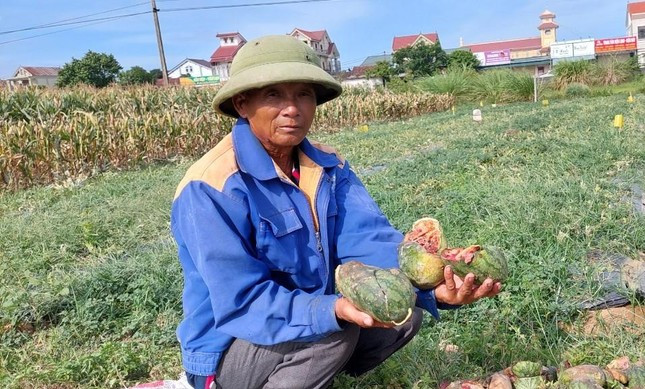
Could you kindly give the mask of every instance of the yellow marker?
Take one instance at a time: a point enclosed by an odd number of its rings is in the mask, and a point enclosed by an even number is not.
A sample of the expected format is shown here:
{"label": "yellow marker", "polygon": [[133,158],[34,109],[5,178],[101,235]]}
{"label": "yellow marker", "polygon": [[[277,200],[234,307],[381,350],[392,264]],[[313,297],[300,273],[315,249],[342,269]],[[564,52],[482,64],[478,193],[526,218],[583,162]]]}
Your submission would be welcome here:
{"label": "yellow marker", "polygon": [[549,100],[547,99],[543,99],[542,101],[542,105],[546,107],[547,106],[549,105]]}
{"label": "yellow marker", "polygon": [[452,114],[454,115],[456,110],[455,106],[452,106]]}
{"label": "yellow marker", "polygon": [[360,131],[358,132],[368,132],[369,128],[368,125],[364,124],[360,126],[359,126],[358,130]]}
{"label": "yellow marker", "polygon": [[634,103],[635,100],[632,94],[633,93],[630,93],[628,99],[627,97],[627,102],[630,103]]}
{"label": "yellow marker", "polygon": [[480,101],[480,107],[483,107],[484,105],[483,101]]}
{"label": "yellow marker", "polygon": [[624,119],[623,115],[615,115],[614,122],[614,127],[618,128],[622,128],[624,124]]}

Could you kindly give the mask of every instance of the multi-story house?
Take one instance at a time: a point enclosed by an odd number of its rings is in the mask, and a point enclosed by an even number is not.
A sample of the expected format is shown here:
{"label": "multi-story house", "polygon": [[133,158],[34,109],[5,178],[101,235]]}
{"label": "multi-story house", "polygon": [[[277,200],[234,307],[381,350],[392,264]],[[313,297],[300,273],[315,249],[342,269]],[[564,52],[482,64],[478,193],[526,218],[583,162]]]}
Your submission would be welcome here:
{"label": "multi-story house", "polygon": [[637,37],[637,50],[640,68],[645,68],[645,1],[638,2],[627,3],[627,17],[626,21],[627,31],[627,36],[629,37],[633,36]]}
{"label": "multi-story house", "polygon": [[299,39],[311,47],[318,55],[321,61],[322,68],[332,74],[340,72],[341,68],[340,56],[336,44],[332,42],[326,30],[314,31],[309,31],[298,28],[296,28],[288,35],[290,35]]}
{"label": "multi-story house", "polygon": [[220,46],[215,51],[210,58],[210,62],[212,66],[212,75],[219,76],[221,81],[225,81],[229,79],[230,71],[230,67],[234,57],[239,50],[247,41],[238,31],[233,33],[220,33],[216,35],[220,42]]}

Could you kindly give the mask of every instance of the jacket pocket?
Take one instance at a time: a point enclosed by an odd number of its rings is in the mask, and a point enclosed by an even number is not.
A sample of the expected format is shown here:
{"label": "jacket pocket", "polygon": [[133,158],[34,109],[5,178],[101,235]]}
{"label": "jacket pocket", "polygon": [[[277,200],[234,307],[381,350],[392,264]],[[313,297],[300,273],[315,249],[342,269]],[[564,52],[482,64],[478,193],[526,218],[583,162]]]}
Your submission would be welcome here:
{"label": "jacket pocket", "polygon": [[288,209],[277,213],[266,216],[260,214],[260,221],[259,232],[257,242],[258,250],[263,256],[263,260],[272,271],[279,271],[294,274],[299,270],[298,259],[294,254],[301,243],[300,231],[303,227],[298,215],[294,209]]}

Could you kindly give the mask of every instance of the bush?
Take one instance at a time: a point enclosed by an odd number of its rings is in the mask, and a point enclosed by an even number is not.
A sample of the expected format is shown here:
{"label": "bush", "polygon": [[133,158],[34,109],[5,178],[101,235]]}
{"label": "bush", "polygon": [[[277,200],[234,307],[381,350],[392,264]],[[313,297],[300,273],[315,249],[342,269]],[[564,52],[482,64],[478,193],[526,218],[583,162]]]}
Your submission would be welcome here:
{"label": "bush", "polygon": [[508,100],[509,93],[506,90],[511,71],[507,70],[493,70],[481,73],[474,81],[472,85],[473,97],[481,101],[484,101],[492,103],[500,103]]}
{"label": "bush", "polygon": [[411,77],[404,77],[403,79],[398,77],[393,77],[386,85],[387,89],[391,90],[392,92],[399,93],[413,93],[419,91],[417,87],[413,84]]}
{"label": "bush", "polygon": [[532,101],[534,94],[534,80],[531,74],[526,72],[516,71],[514,72],[510,72],[505,76],[504,87],[510,99],[514,101]]}
{"label": "bush", "polygon": [[578,61],[563,61],[558,63],[554,66],[555,82],[555,86],[559,89],[565,89],[570,84],[575,83],[579,83],[588,85],[591,84],[594,77],[594,67],[592,63],[586,60],[580,60]]}
{"label": "bush", "polygon": [[590,95],[591,91],[590,87],[584,84],[580,83],[571,83],[573,84],[569,84],[566,88],[565,95],[568,97],[586,97]]}
{"label": "bush", "polygon": [[611,57],[608,61],[597,64],[594,68],[595,81],[602,85],[615,85],[630,81],[639,73],[638,63],[635,56],[626,61],[620,60],[615,57]]}
{"label": "bush", "polygon": [[465,96],[471,93],[471,87],[473,80],[477,77],[477,73],[473,70],[456,67],[451,67],[448,71],[443,74],[421,79],[418,83],[419,88],[425,91],[438,94],[447,94],[454,97],[460,97]]}

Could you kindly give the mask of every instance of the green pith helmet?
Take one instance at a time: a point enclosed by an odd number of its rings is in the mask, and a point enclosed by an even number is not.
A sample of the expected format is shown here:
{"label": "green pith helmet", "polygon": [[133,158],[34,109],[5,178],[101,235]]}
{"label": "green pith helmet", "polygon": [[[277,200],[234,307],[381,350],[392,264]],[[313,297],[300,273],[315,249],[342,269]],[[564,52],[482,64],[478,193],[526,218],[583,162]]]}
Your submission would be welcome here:
{"label": "green pith helmet", "polygon": [[248,42],[239,50],[232,63],[230,70],[230,78],[217,93],[214,99],[215,108],[218,112],[235,118],[239,117],[232,103],[232,97],[245,91],[283,82],[302,82],[314,84],[316,92],[317,104],[321,104],[337,97],[342,93],[342,88],[339,82],[321,68],[319,56],[308,45],[289,35],[274,35],[259,38]]}

